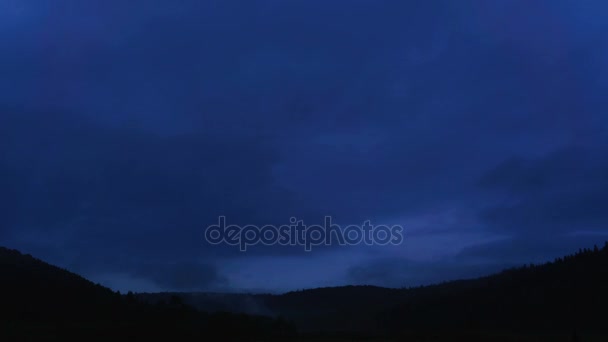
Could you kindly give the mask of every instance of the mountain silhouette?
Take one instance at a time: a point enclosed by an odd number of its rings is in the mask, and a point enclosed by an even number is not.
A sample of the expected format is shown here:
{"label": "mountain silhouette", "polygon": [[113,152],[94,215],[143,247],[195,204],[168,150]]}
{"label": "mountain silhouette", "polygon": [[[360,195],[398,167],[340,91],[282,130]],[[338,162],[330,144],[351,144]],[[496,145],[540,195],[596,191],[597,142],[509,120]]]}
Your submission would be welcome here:
{"label": "mountain silhouette", "polygon": [[481,278],[455,281],[413,288],[392,289],[373,286],[350,286],[321,288],[289,292],[281,295],[263,294],[173,293],[135,293],[120,294],[75,274],[14,250],[0,247],[0,288],[2,295],[0,332],[2,340],[50,340],[76,338],[92,341],[114,338],[141,339],[164,338],[180,341],[207,340],[211,339],[277,341],[380,338],[387,340],[418,341],[474,340],[519,341],[606,341],[608,336],[606,308],[608,304],[608,242],[602,248],[586,249],[541,265],[526,265]]}
{"label": "mountain silhouette", "polygon": [[46,263],[29,255],[24,255],[18,251],[0,247],[0,291],[1,295],[0,316],[0,341],[47,341],[77,338],[88,341],[106,341],[110,338],[132,339],[136,340],[165,338],[183,341],[201,341],[216,335],[223,340],[240,340],[244,338],[283,339],[293,334],[295,330],[288,322],[261,316],[227,313],[202,313],[183,303],[179,297],[173,296],[166,302],[149,305],[138,300],[132,292],[122,295],[71,272]]}
{"label": "mountain silhouette", "polygon": [[[255,303],[255,309],[270,313],[276,317],[285,317],[296,324],[299,330],[311,334],[319,334],[368,336],[411,336],[418,337],[438,334],[449,337],[456,333],[495,332],[502,337],[512,334],[527,336],[548,335],[549,341],[555,335],[579,338],[582,334],[608,336],[608,315],[605,310],[608,305],[608,242],[603,248],[581,249],[575,253],[541,265],[525,265],[488,276],[475,279],[451,281],[433,285],[410,288],[395,289],[372,286],[352,286],[321,288],[289,292],[281,295],[261,294],[238,294],[172,293],[200,310],[211,312],[216,310],[251,313],[251,303]],[[138,294],[142,300],[152,303],[169,294]]]}

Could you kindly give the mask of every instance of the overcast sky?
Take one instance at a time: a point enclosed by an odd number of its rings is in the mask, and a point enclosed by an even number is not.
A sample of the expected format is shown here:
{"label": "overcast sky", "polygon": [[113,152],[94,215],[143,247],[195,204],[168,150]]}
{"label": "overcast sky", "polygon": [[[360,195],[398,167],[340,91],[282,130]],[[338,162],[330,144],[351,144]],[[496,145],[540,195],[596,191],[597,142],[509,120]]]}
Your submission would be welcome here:
{"label": "overcast sky", "polygon": [[[311,287],[353,284],[408,286],[486,274],[517,264],[545,261],[608,241],[608,4],[601,0],[492,1],[272,0],[2,0],[0,10],[0,244],[23,251],[121,291],[284,291]],[[301,246],[257,246],[244,253],[233,246],[207,244],[203,232],[223,214],[231,224],[288,224],[291,216],[316,225],[329,214],[337,224],[398,224],[404,227],[404,241],[398,246],[323,246],[306,253]]]}

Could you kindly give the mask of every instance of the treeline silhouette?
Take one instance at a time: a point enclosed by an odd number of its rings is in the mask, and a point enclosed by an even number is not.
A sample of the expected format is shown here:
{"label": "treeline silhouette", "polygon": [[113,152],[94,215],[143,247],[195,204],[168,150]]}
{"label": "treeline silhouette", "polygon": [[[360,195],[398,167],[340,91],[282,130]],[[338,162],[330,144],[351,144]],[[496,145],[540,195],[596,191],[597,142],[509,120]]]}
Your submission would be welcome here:
{"label": "treeline silhouette", "polygon": [[531,264],[505,270],[497,274],[475,279],[444,282],[435,285],[398,289],[389,289],[370,286],[353,286],[297,291],[265,299],[268,307],[294,319],[297,325],[312,332],[355,332],[382,336],[401,337],[411,340],[438,336],[440,340],[463,334],[469,338],[484,333],[480,339],[498,339],[507,336],[516,339],[522,336],[554,336],[553,340],[571,341],[574,335],[578,341],[583,336],[597,336],[602,341],[608,341],[608,242],[601,248],[597,247],[581,249],[577,252],[540,265]]}
{"label": "treeline silhouette", "polygon": [[202,313],[185,304],[176,296],[165,302],[150,305],[138,300],[132,292],[124,295],[89,281],[75,274],[14,250],[0,247],[0,289],[2,296],[0,306],[0,340],[7,341],[78,339],[85,341],[106,341],[110,338],[117,338],[135,340],[166,338],[171,340],[188,341],[199,341],[216,337],[222,340],[232,340],[239,341],[247,339],[282,340],[295,334],[295,327],[287,321],[268,317],[231,313]]}
{"label": "treeline silhouette", "polygon": [[221,340],[258,341],[342,338],[348,340],[378,337],[409,341],[486,340],[501,341],[596,341],[608,341],[608,241],[602,248],[582,249],[575,253],[541,265],[525,265],[485,277],[411,288],[391,289],[373,286],[349,286],[295,291],[280,295],[262,294],[212,294],[198,293],[120,294],[74,274],[13,250],[0,248],[1,332],[0,340],[49,340],[74,337],[89,341],[117,338],[125,339],[163,338],[182,341]]}
{"label": "treeline silhouette", "polygon": [[433,286],[426,286],[407,290],[405,298],[401,299],[399,304],[377,315],[377,321],[382,322],[384,327],[395,334],[402,334],[412,330],[468,330],[521,332],[530,334],[553,332],[577,335],[584,333],[606,336],[608,326],[608,241],[602,248],[580,249],[578,252],[541,265],[525,265],[521,267],[506,270],[498,274],[477,279],[445,283]]}
{"label": "treeline silhouette", "polygon": [[[316,336],[322,335],[359,336],[407,337],[411,340],[424,337],[439,336],[439,340],[463,333],[470,338],[471,332],[485,332],[492,333],[486,339],[497,339],[495,334],[519,338],[523,336],[548,336],[547,341],[559,340],[556,335],[569,342],[572,336],[601,336],[601,341],[608,341],[608,242],[602,248],[582,249],[575,253],[540,265],[525,265],[481,278],[446,282],[434,285],[409,288],[393,289],[371,286],[355,286],[333,287],[294,291],[282,295],[262,294],[225,294],[221,296],[202,293],[174,294],[200,309],[212,312],[218,308],[240,312],[251,312],[251,303],[255,301],[255,309],[285,317],[296,324],[298,331]],[[159,294],[139,294],[151,303],[158,299]]]}

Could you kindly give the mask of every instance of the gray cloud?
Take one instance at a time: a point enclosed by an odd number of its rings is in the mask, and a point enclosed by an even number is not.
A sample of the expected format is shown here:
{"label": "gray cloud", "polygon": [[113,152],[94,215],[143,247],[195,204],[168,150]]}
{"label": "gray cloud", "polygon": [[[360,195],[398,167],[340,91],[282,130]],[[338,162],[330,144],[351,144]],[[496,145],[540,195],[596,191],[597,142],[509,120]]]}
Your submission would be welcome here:
{"label": "gray cloud", "polygon": [[[88,272],[109,264],[106,274],[127,269],[132,276],[143,277],[164,287],[178,285],[151,273],[140,274],[131,264],[170,264],[203,259],[221,275],[225,270],[218,258],[247,258],[252,254],[278,257],[301,253],[301,249],[271,247],[255,248],[244,256],[227,247],[203,244],[203,228],[225,214],[232,223],[285,224],[292,215],[314,224],[331,214],[338,224],[408,220],[454,210],[468,227],[451,224],[442,230],[451,234],[471,230],[519,239],[543,236],[548,239],[581,230],[606,231],[606,156],[608,67],[604,2],[593,1],[582,7],[572,2],[480,1],[419,3],[367,0],[327,2],[317,1],[120,1],[32,0],[0,3],[0,65],[0,206],[0,239],[11,246],[41,253],[41,257]],[[457,276],[446,267],[434,270],[425,280]],[[196,282],[207,285],[207,276],[201,276]]]}
{"label": "gray cloud", "polygon": [[390,259],[377,259],[361,265],[353,267],[348,272],[350,280],[354,283],[394,287],[411,287],[423,285],[439,283],[444,281],[474,278],[486,275],[498,270],[509,265],[509,263],[501,262],[497,264],[491,263],[477,263],[469,264],[452,260],[430,261],[415,261],[410,259],[398,258]]}
{"label": "gray cloud", "polygon": [[431,260],[417,260],[401,257],[378,257],[350,268],[348,274],[350,281],[359,284],[367,284],[396,287],[415,286],[439,283],[444,281],[475,278],[492,274],[511,267],[518,267],[532,263],[539,264],[552,261],[556,258],[574,254],[580,248],[592,248],[596,245],[601,247],[608,238],[608,232],[597,234],[577,234],[553,235],[542,238],[533,238],[525,237],[497,239],[489,242],[480,243],[465,247],[461,251],[451,255]]}
{"label": "gray cloud", "polygon": [[498,192],[498,203],[482,211],[481,218],[491,227],[515,233],[544,235],[557,232],[598,230],[605,231],[608,223],[608,165],[603,157],[608,152],[608,148],[598,145],[594,147],[570,147],[558,150],[548,156],[537,159],[511,158],[486,174],[481,183],[486,188]]}
{"label": "gray cloud", "polygon": [[222,287],[224,288],[228,286],[227,280],[220,274],[216,268],[210,265],[188,261],[181,263],[152,264],[144,267],[138,264],[135,274],[140,274],[145,278],[150,278],[161,288],[167,289],[170,291],[183,291],[187,292],[206,291],[212,291]]}

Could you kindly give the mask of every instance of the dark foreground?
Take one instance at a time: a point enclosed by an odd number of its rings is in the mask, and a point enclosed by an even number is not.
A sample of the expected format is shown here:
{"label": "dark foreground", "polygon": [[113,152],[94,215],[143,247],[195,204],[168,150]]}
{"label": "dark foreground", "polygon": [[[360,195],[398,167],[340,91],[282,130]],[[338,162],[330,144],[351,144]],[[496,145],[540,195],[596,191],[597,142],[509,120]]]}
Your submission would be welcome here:
{"label": "dark foreground", "polygon": [[[275,315],[256,315],[238,312],[238,306],[220,313],[208,297],[183,294],[120,294],[69,272],[13,250],[0,247],[0,341],[108,341],[113,339],[138,341],[163,339],[173,341],[472,341],[601,341],[608,342],[608,243],[602,248],[586,249],[543,265],[530,265],[482,278],[407,289],[390,289],[362,286],[318,289],[288,293],[283,295],[254,295],[246,300],[255,300]],[[237,305],[242,295],[221,298]]]}

